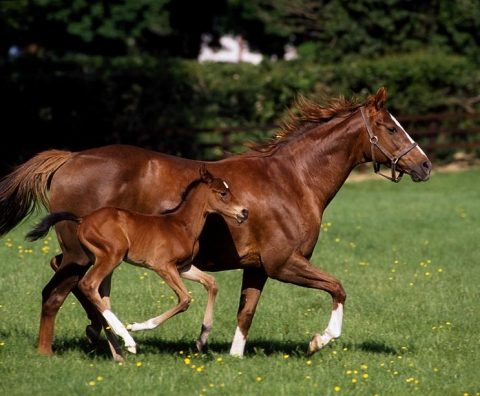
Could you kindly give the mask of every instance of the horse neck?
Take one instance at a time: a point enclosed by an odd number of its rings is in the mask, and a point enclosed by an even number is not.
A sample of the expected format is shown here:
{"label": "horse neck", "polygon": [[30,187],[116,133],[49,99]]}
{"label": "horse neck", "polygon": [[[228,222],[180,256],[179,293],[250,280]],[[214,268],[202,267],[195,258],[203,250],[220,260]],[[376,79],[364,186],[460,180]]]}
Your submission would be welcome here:
{"label": "horse neck", "polygon": [[189,237],[197,239],[202,230],[208,213],[206,209],[207,205],[207,194],[210,192],[208,187],[205,183],[201,182],[190,191],[179,209],[172,213],[167,215],[168,218],[176,224],[181,224]]}
{"label": "horse neck", "polygon": [[279,152],[290,160],[294,162],[299,176],[307,187],[317,196],[319,206],[326,207],[344,183],[354,168],[359,164],[365,162],[365,133],[359,112],[355,112],[349,116],[333,119],[324,124],[314,127],[298,136],[295,140],[285,145]]}

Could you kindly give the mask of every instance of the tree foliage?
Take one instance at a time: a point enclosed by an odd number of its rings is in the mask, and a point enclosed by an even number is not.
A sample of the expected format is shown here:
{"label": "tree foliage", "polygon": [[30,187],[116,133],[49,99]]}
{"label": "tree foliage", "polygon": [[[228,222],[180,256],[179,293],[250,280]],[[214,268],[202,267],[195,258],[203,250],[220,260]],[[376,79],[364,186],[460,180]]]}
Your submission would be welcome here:
{"label": "tree foliage", "polygon": [[3,0],[0,16],[3,56],[11,45],[25,46],[32,43],[58,54],[73,52],[118,56],[133,53],[194,58],[198,55],[203,34],[210,35],[214,44],[222,34],[241,34],[253,47],[268,55],[282,56],[287,43],[298,46],[302,57],[323,62],[337,61],[352,56],[372,57],[431,48],[447,53],[465,55],[480,63],[480,0],[358,0],[354,1],[332,0],[211,0],[204,2],[196,0],[114,0],[104,1],[74,0],[67,2],[60,0]]}

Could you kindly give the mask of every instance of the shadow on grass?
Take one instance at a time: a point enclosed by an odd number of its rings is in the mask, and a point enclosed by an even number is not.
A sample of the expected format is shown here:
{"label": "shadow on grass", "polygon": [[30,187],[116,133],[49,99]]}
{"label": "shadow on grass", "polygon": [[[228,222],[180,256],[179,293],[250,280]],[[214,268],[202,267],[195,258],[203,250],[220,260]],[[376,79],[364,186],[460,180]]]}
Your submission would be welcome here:
{"label": "shadow on grass", "polygon": [[[263,339],[250,339],[247,344],[245,356],[269,356],[277,354],[287,354],[293,356],[305,356],[309,342],[281,341],[271,341]],[[111,353],[106,339],[102,337],[95,345],[90,345],[85,339],[77,338],[67,338],[57,339],[54,344],[55,354],[60,355],[74,351],[78,351],[83,353],[90,358],[111,360]],[[161,354],[169,355],[177,354],[181,351],[192,354],[197,352],[194,340],[182,340],[176,341],[164,340],[156,338],[147,338],[149,339],[138,340],[138,355]],[[347,348],[351,351],[359,351],[378,354],[395,355],[399,353],[395,348],[380,341],[369,340],[357,344],[345,343],[338,341],[325,347],[325,349],[335,348],[336,343],[341,348]],[[228,354],[230,349],[230,342],[210,342],[205,347],[202,353],[207,355],[210,354]],[[130,354],[126,351],[124,351],[124,357]]]}
{"label": "shadow on grass", "polygon": [[399,353],[394,347],[387,345],[383,342],[371,340],[367,340],[358,344],[354,344],[346,343],[342,345],[350,350],[359,350],[364,352],[380,354],[395,355]]}

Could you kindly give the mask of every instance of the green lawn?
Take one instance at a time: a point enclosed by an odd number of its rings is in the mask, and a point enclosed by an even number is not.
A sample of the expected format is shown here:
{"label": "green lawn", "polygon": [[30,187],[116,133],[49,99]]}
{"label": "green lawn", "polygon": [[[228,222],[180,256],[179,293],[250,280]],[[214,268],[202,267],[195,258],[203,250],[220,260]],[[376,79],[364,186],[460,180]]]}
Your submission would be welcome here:
{"label": "green lawn", "polygon": [[[343,337],[309,358],[304,354],[312,334],[323,330],[330,316],[331,300],[326,293],[272,281],[268,281],[251,329],[245,357],[241,359],[229,357],[228,353],[235,326],[241,278],[240,270],[216,274],[220,289],[214,326],[207,350],[201,356],[195,352],[194,341],[200,329],[207,294],[198,284],[187,282],[195,300],[188,311],[172,319],[159,329],[133,334],[138,344],[138,355],[128,355],[124,364],[111,361],[104,338],[97,349],[90,350],[83,335],[88,320],[73,296],[68,297],[57,318],[54,346],[57,353],[54,358],[39,356],[35,349],[40,314],[41,290],[51,276],[48,260],[58,248],[54,238],[27,243],[22,238],[38,218],[32,217],[0,241],[0,257],[3,268],[0,277],[0,393],[12,395],[148,395],[188,394],[194,395],[480,395],[480,310],[480,171],[472,170],[459,173],[435,173],[428,183],[415,184],[405,178],[399,185],[380,178],[344,186],[326,211],[321,234],[312,262],[340,279],[347,292]],[[113,310],[124,322],[141,321],[165,310],[173,304],[173,293],[150,272],[124,264],[115,272],[112,296]]]}

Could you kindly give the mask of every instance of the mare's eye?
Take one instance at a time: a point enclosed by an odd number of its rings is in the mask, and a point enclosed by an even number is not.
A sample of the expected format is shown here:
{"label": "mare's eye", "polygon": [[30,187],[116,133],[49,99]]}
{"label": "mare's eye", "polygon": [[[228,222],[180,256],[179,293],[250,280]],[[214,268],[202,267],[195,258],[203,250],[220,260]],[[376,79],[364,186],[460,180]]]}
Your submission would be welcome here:
{"label": "mare's eye", "polygon": [[396,128],[394,127],[386,127],[390,134],[391,132],[392,134],[396,132]]}
{"label": "mare's eye", "polygon": [[220,191],[219,193],[222,198],[223,198],[227,196],[227,192],[223,191]]}

